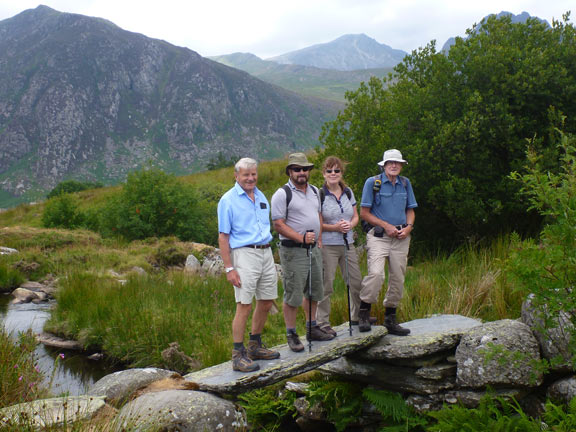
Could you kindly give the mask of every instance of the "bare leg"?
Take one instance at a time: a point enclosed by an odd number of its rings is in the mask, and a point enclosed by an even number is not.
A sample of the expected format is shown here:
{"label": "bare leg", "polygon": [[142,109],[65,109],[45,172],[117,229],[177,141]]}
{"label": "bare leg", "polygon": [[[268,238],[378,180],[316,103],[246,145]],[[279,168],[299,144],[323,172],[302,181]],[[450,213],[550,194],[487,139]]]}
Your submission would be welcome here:
{"label": "bare leg", "polygon": [[244,338],[244,334],[246,329],[246,324],[252,308],[252,304],[246,304],[236,303],[236,313],[232,325],[233,343],[239,343],[243,342]]}

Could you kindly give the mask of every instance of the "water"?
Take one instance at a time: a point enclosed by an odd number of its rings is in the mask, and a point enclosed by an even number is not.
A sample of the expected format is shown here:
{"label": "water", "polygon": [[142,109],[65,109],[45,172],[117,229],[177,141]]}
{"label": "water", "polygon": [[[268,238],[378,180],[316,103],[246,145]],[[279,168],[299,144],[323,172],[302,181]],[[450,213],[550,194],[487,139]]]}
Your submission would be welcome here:
{"label": "water", "polygon": [[[36,348],[37,364],[39,368],[44,374],[45,386],[48,386],[51,380],[51,393],[55,395],[67,394],[72,395],[78,395],[85,394],[87,389],[95,382],[104,376],[117,370],[119,370],[103,361],[97,361],[89,360],[86,355],[75,351],[61,350],[39,344]],[[31,328],[34,333],[42,333],[45,321],[50,317],[50,309],[54,303],[47,303],[35,304],[31,303],[15,305],[11,304],[12,296],[6,295],[0,295],[0,321],[4,326],[5,330],[16,339],[19,332],[24,332]],[[64,354],[63,360],[60,354]]]}

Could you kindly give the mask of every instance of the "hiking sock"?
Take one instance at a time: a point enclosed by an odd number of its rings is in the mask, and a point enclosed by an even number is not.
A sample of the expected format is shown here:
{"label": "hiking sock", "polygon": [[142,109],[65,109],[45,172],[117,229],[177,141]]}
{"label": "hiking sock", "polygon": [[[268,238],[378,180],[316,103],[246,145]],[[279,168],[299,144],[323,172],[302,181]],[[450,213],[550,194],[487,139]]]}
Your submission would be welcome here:
{"label": "hiking sock", "polygon": [[238,343],[234,342],[234,344],[233,342],[234,350],[241,350],[245,347],[244,346],[243,342]]}
{"label": "hiking sock", "polygon": [[366,304],[363,300],[362,302],[361,300],[360,309],[369,310],[371,309],[371,304],[367,303]]}
{"label": "hiking sock", "polygon": [[257,341],[259,346],[260,345],[262,344],[261,338],[261,334],[250,334],[249,340],[250,339],[252,341]]}
{"label": "hiking sock", "polygon": [[297,334],[296,332],[296,328],[287,328],[286,331],[288,336],[292,334]]}
{"label": "hiking sock", "polygon": [[394,307],[386,307],[385,310],[385,316],[393,315],[396,314],[396,308]]}
{"label": "hiking sock", "polygon": [[317,321],[315,320],[311,320],[313,321],[307,321],[306,324],[306,328],[309,328],[309,326],[311,327],[315,327],[317,325]]}

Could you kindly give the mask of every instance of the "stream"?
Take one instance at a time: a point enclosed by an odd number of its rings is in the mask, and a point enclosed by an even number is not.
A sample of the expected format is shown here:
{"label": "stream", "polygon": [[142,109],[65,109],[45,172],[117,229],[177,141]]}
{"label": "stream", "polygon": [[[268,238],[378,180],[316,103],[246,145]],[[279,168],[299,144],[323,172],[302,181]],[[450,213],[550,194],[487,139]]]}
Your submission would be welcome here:
{"label": "stream", "polygon": [[[77,395],[84,394],[91,385],[102,377],[120,369],[112,367],[103,360],[99,361],[89,360],[85,354],[74,351],[63,350],[38,344],[36,348],[37,365],[44,375],[44,384],[47,388],[51,381],[50,392],[55,396],[64,394],[69,395]],[[7,332],[16,340],[19,333],[31,329],[35,333],[41,333],[45,322],[50,317],[50,309],[55,302],[36,304],[32,303],[11,305],[13,297],[9,295],[0,295],[0,321]],[[62,359],[60,354],[65,355]]]}

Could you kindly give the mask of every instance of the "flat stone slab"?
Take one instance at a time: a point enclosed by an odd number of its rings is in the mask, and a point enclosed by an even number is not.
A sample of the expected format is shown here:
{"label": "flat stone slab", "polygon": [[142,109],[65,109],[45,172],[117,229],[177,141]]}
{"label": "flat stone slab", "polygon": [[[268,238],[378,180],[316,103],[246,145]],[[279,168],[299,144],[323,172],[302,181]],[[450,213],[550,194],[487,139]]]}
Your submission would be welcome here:
{"label": "flat stone slab", "polygon": [[402,326],[412,330],[409,336],[403,336],[387,335],[369,348],[357,354],[358,358],[370,360],[397,360],[412,359],[430,355],[455,348],[459,342],[463,334],[469,330],[482,324],[480,320],[470,318],[459,315],[436,315],[403,323]]}
{"label": "flat stone slab", "polygon": [[84,350],[80,342],[73,340],[67,340],[48,333],[41,333],[36,335],[36,340],[44,345],[62,349],[81,351]]}
{"label": "flat stone slab", "polygon": [[348,322],[334,328],[339,335],[333,340],[324,342],[314,341],[310,353],[304,336],[300,338],[305,346],[305,350],[298,353],[292,352],[286,343],[272,348],[280,352],[280,358],[273,360],[259,360],[260,370],[248,373],[233,371],[231,361],[188,374],[184,378],[199,384],[201,390],[227,394],[233,394],[270,385],[285,379],[307,372],[343,356],[374,344],[388,333],[384,326],[373,326],[370,332],[359,333],[358,326],[352,326],[353,331],[350,337]]}

